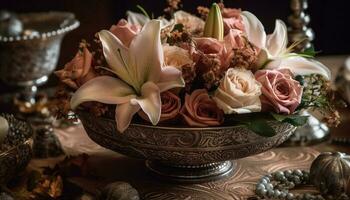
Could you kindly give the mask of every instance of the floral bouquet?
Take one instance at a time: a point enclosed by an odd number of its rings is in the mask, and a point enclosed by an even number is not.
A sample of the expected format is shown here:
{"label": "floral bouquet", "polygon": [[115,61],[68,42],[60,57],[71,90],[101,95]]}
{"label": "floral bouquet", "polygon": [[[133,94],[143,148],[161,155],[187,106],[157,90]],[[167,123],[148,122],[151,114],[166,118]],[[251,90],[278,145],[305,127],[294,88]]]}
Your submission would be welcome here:
{"label": "floral bouquet", "polygon": [[[227,8],[221,3],[214,3],[210,8],[198,7],[198,17],[179,9],[179,1],[171,0],[165,15],[157,18],[149,15],[142,7],[138,6],[141,13],[127,11],[127,20],[123,19],[108,29],[97,33],[93,42],[82,41],[79,51],[72,60],[56,73],[62,83],[57,92],[59,102],[57,112],[60,116],[64,116],[72,110],[81,109],[99,116],[115,117],[118,132],[126,131],[131,122],[180,127],[202,127],[241,124],[261,135],[270,136],[276,134],[267,122],[273,120],[290,123],[294,125],[301,125],[306,122],[306,117],[298,114],[300,110],[308,108],[320,108],[323,113],[332,113],[328,116],[338,116],[332,103],[333,98],[329,84],[331,76],[329,69],[322,64],[312,59],[316,52],[311,48],[299,53],[293,53],[294,48],[300,43],[288,45],[287,28],[283,21],[277,20],[273,34],[267,34],[258,18],[250,12],[232,8]],[[329,122],[338,123],[334,117],[329,117]]]}

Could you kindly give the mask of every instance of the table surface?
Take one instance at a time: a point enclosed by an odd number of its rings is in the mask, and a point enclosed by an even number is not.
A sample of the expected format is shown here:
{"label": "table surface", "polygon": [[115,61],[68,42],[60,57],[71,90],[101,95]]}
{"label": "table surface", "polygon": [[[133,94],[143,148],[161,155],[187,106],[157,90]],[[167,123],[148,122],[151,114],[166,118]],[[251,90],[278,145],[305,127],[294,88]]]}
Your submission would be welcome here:
{"label": "table surface", "polygon": [[[341,151],[350,154],[350,146],[336,146],[328,142],[309,147],[283,147],[276,148],[261,154],[237,160],[237,166],[233,176],[224,180],[200,184],[187,184],[185,185],[168,183],[157,179],[148,172],[143,162],[145,161],[132,159],[106,149],[96,144],[89,139],[81,125],[78,125],[64,129],[56,129],[55,132],[61,142],[64,149],[67,155],[78,155],[82,153],[86,153],[90,155],[88,162],[88,169],[94,176],[100,178],[86,178],[78,177],[70,178],[70,181],[81,187],[88,193],[95,194],[98,189],[111,182],[118,181],[124,181],[128,182],[138,190],[143,199],[153,199],[157,200],[166,199],[183,199],[190,200],[199,199],[204,200],[208,199],[233,200],[246,199],[254,196],[254,187],[259,178],[264,175],[278,170],[295,169],[303,169],[308,170],[312,162],[320,152],[329,151]],[[350,128],[350,111],[342,112],[343,122],[340,127],[331,130],[332,136],[350,137],[348,135]],[[318,59],[329,67],[335,75],[339,68],[344,62],[346,56],[332,56],[330,57],[322,57]],[[33,159],[29,165],[28,170],[35,169],[39,169],[44,166],[53,165],[63,159],[63,156],[58,158],[42,159]]]}
{"label": "table surface", "polygon": [[[350,153],[350,148],[347,146],[337,146],[328,142],[309,147],[281,147],[253,156],[237,160],[237,167],[232,177],[218,181],[200,184],[172,184],[157,179],[148,172],[142,160],[132,159],[106,149],[96,144],[89,139],[81,125],[62,129],[56,129],[55,132],[62,144],[64,149],[68,155],[78,155],[82,153],[88,153],[90,156],[87,164],[89,171],[93,174],[95,178],[72,177],[69,180],[79,186],[89,193],[93,194],[108,183],[116,181],[124,181],[128,182],[138,190],[143,199],[161,200],[170,199],[195,199],[208,200],[206,199],[235,200],[246,199],[250,197],[254,197],[254,190],[256,182],[265,174],[271,173],[279,170],[296,169],[303,169],[308,170],[312,162],[320,152],[327,151],[341,151],[346,153]],[[44,166],[52,165],[63,159],[62,158],[40,159],[35,159],[30,162],[29,169],[38,169]],[[305,191],[309,190],[313,188],[304,188]]]}

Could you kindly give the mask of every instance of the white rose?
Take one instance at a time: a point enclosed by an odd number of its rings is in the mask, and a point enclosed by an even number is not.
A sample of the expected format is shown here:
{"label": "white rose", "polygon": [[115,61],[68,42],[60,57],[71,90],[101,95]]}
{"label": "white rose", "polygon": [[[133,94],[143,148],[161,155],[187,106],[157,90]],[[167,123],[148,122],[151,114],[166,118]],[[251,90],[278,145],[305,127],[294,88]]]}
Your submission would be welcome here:
{"label": "white rose", "polygon": [[182,66],[187,65],[187,64],[192,65],[193,62],[188,51],[177,46],[173,46],[165,45],[163,47],[164,57],[164,61],[166,65],[167,66],[171,66],[175,67],[181,71]]}
{"label": "white rose", "polygon": [[255,78],[252,72],[243,68],[231,68],[227,70],[227,71],[219,86],[215,92],[213,98],[219,107],[227,114],[237,113],[240,114],[246,113],[257,112],[261,111],[261,103],[259,97],[262,93],[261,92],[261,85]]}

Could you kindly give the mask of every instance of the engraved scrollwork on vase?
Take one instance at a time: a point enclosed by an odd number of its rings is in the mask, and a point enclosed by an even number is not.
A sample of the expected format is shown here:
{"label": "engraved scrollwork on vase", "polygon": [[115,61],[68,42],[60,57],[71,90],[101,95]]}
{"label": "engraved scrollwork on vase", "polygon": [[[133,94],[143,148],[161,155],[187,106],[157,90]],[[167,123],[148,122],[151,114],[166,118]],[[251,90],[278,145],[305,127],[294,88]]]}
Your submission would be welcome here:
{"label": "engraved scrollwork on vase", "polygon": [[294,129],[291,125],[284,123],[271,122],[271,126],[275,129],[278,134],[276,136],[269,138],[262,137],[241,126],[203,128],[205,129],[195,128],[188,129],[184,128],[163,127],[133,124],[123,133],[118,133],[114,119],[98,118],[88,113],[82,112],[77,112],[80,118],[91,139],[105,147],[126,155],[153,160],[158,160],[163,162],[187,165],[195,165],[241,158],[263,152],[277,145],[286,140]]}

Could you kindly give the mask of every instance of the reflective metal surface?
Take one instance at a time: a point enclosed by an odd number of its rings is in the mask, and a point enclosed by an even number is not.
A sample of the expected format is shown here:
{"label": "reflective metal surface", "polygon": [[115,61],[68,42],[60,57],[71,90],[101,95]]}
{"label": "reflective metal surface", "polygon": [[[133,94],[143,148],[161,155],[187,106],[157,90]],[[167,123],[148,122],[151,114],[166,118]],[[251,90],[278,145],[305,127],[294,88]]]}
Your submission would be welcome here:
{"label": "reflective metal surface", "polygon": [[304,12],[308,9],[308,4],[307,0],[290,0],[290,8],[292,12],[292,13],[288,18],[289,29],[288,30],[288,37],[290,44],[298,42],[301,42],[296,46],[295,50],[298,52],[304,51],[303,50],[312,46],[311,41],[313,41],[315,37],[315,35],[312,29],[308,26],[310,22],[310,16]]}
{"label": "reflective metal surface", "polygon": [[[152,126],[148,125],[132,124],[123,134],[117,131],[115,120],[95,116],[86,112],[76,111],[86,131],[90,138],[102,146],[123,154],[133,157],[148,160],[148,166],[155,172],[164,176],[171,177],[167,180],[173,180],[185,182],[203,182],[215,180],[221,177],[225,177],[233,168],[232,163],[227,161],[238,159],[260,153],[279,145],[287,139],[296,128],[292,125],[285,123],[271,122],[271,126],[276,130],[277,135],[269,138],[260,136],[252,132],[248,129],[242,126],[231,126],[200,128],[188,128]],[[193,177],[189,176],[189,170]]]}
{"label": "reflective metal surface", "polygon": [[36,86],[40,85],[46,82],[48,77],[52,72],[55,69],[59,55],[61,42],[65,34],[79,26],[79,22],[75,18],[73,14],[65,12],[45,12],[41,13],[29,13],[16,15],[18,19],[23,25],[23,33],[16,36],[10,36],[0,35],[0,78],[5,84],[23,87],[25,87],[20,97],[22,100],[31,104],[35,103]]}
{"label": "reflective metal surface", "polygon": [[11,179],[15,177],[20,172],[25,169],[30,160],[32,156],[32,148],[31,150],[32,141],[30,138],[32,134],[32,130],[29,124],[25,122],[17,120],[12,115],[4,114],[0,114],[5,118],[6,118],[9,124],[9,131],[4,141],[0,146],[0,184],[6,183]]}
{"label": "reflective metal surface", "polygon": [[348,57],[345,62],[344,64],[339,70],[336,77],[335,84],[337,89],[342,96],[347,102],[349,105],[350,103],[350,57]]}
{"label": "reflective metal surface", "polygon": [[327,140],[330,138],[330,134],[329,129],[325,124],[321,122],[315,117],[311,114],[306,111],[302,114],[309,116],[307,123],[303,126],[297,128],[295,132],[292,135],[283,145],[284,146],[302,146],[318,144]]}

